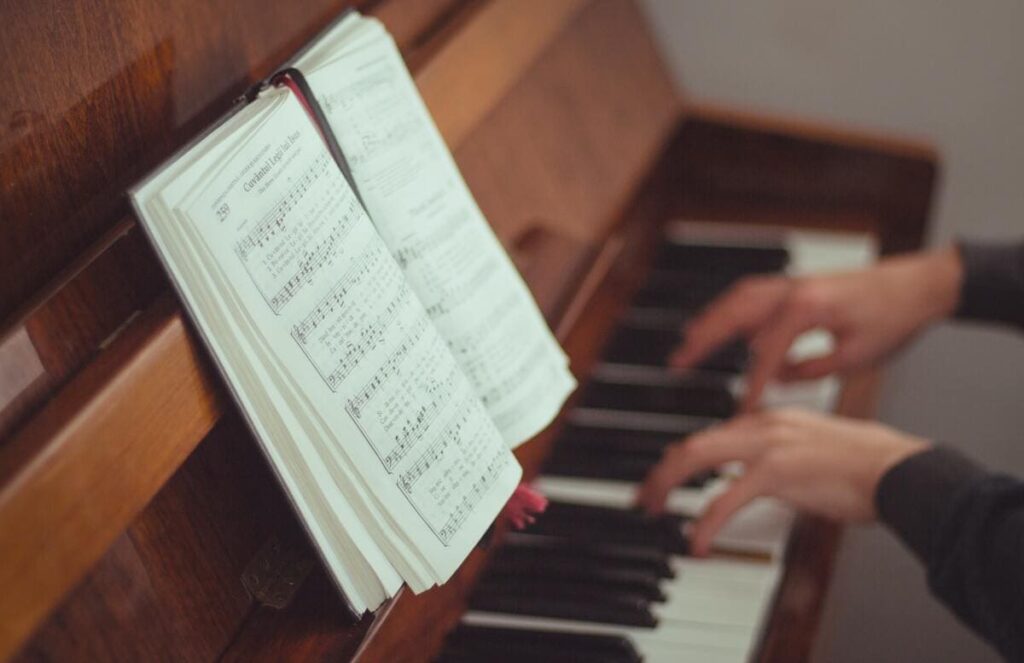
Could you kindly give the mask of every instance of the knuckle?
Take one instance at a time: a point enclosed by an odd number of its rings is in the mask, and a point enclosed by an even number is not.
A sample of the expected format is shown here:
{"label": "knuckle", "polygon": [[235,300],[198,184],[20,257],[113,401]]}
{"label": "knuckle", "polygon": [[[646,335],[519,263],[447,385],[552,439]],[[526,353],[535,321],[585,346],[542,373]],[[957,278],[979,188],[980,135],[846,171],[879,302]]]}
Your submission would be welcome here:
{"label": "knuckle", "polygon": [[804,412],[798,408],[791,406],[785,406],[777,409],[773,412],[777,421],[791,425],[794,425],[800,422],[803,418]]}
{"label": "knuckle", "polygon": [[691,442],[685,440],[670,445],[663,454],[663,460],[657,467],[663,473],[676,469],[686,464],[692,453],[690,446]]}
{"label": "knuckle", "polygon": [[748,296],[754,292],[761,281],[757,276],[745,276],[736,281],[734,285],[729,288],[729,293],[738,296]]}
{"label": "knuckle", "polygon": [[691,437],[679,443],[673,445],[676,457],[682,460],[692,457],[698,458],[705,454],[710,447],[710,435],[700,434]]}
{"label": "knuckle", "polygon": [[727,297],[738,304],[744,304],[748,303],[752,300],[761,298],[765,293],[766,289],[771,287],[775,283],[779,281],[779,277],[774,277],[759,275],[751,275],[740,278],[727,292]]}
{"label": "knuckle", "polygon": [[828,292],[822,285],[814,281],[801,281],[793,289],[789,299],[789,303],[792,310],[803,313],[816,312],[825,308],[828,303]]}
{"label": "knuckle", "polygon": [[798,423],[795,412],[790,409],[779,409],[765,413],[762,425],[762,429],[767,445],[772,447],[787,443],[793,436]]}

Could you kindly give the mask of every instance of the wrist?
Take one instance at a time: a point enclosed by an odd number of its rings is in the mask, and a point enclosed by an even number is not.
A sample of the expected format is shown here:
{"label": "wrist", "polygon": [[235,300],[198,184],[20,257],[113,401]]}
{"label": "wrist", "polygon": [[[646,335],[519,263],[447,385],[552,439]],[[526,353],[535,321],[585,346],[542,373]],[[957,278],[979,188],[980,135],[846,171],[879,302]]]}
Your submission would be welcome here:
{"label": "wrist", "polygon": [[874,468],[871,475],[869,495],[873,498],[883,478],[895,467],[907,459],[930,448],[932,444],[929,440],[890,429],[880,450],[875,456]]}
{"label": "wrist", "polygon": [[959,248],[953,244],[923,255],[923,290],[922,295],[928,322],[936,322],[950,317],[957,310],[964,273],[963,261]]}
{"label": "wrist", "polygon": [[932,443],[926,439],[911,435],[896,433],[897,439],[891,445],[888,453],[884,454],[879,479],[893,467],[909,457],[914,455],[931,447]]}

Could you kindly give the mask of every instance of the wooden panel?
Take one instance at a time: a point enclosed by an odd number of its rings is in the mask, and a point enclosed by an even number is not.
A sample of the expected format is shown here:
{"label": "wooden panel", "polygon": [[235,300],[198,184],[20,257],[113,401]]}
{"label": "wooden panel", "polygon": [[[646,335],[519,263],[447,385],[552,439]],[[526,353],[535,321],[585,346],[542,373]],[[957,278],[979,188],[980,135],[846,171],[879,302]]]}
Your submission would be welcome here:
{"label": "wooden panel", "polygon": [[938,159],[934,149],[922,142],[880,137],[815,124],[748,114],[710,106],[690,107],[674,148],[679,164],[677,186],[679,210],[735,208],[745,207],[761,213],[771,209],[833,215],[838,219],[852,214],[873,218],[879,231],[883,251],[888,253],[919,248],[924,235],[938,173]]}
{"label": "wooden panel", "polygon": [[8,372],[10,365],[35,356],[41,365],[42,373],[36,381],[5,397],[0,404],[0,446],[4,445],[4,438],[13,430],[83,365],[96,356],[106,340],[118,331],[133,315],[153,302],[168,287],[162,269],[139,230],[126,219],[89,252],[69,267],[63,280],[64,286],[51,293],[26,317],[8,332],[8,338],[24,330],[30,343],[14,355],[0,357],[0,372]]}
{"label": "wooden panel", "polygon": [[[10,223],[3,228],[8,250],[19,243],[20,232],[37,244],[52,224],[60,241],[70,240],[64,225],[74,225],[74,233],[83,233],[72,262],[65,262],[41,289],[34,286],[40,276],[30,269],[1,277],[0,296],[0,348],[10,347],[6,340],[28,331],[33,346],[28,353],[11,355],[0,350],[0,376],[16,370],[27,362],[42,360],[46,373],[30,384],[19,385],[24,393],[0,394],[0,439],[4,438],[99,350],[101,342],[167,288],[161,267],[128,212],[122,188],[182,144],[207,122],[227,110],[230,98],[256,78],[267,75],[280,61],[255,49],[245,56],[264,63],[252,66],[252,75],[219,81],[216,93],[207,89],[209,105],[193,120],[178,126],[182,118],[153,111],[154,80],[163,85],[184,74],[158,57],[140,73],[134,64],[112,78],[123,97],[125,90],[132,91],[131,103],[122,98],[88,99],[88,122],[62,120],[57,125],[26,128],[12,121],[12,128],[54,148],[41,149],[26,138],[25,150],[7,150],[0,133],[0,171],[10,184],[0,194],[0,211]],[[113,121],[123,115],[132,116],[129,124],[147,135],[132,141],[133,150],[148,140],[145,157],[106,168],[104,178],[117,184],[97,194],[95,205],[73,207],[73,200],[65,205],[66,219],[38,218],[49,211],[23,213],[37,197],[59,206],[66,193],[62,185],[60,197],[45,193],[55,182],[35,177],[41,169],[49,169],[88,181],[96,174],[65,158],[54,145],[72,134],[91,158],[103,166],[106,152],[120,150],[120,144],[106,145],[107,136],[90,134],[90,126]],[[370,12],[386,23],[407,59],[436,51],[452,37],[442,28],[475,7],[459,0],[384,0],[369,7]],[[311,35],[335,15],[330,11],[316,12],[307,4],[291,21],[302,21],[301,35]],[[100,15],[117,8],[97,8],[79,21],[55,29],[70,32],[75,43]],[[44,48],[47,57],[79,57],[80,53],[53,52],[51,38],[38,41],[24,35],[20,48]],[[32,81],[44,94],[71,95],[58,77]],[[138,20],[164,20],[167,10],[140,5]],[[21,280],[33,293],[27,301],[2,295],[3,288],[19,289]],[[54,272],[35,255],[25,254],[24,259],[47,274]],[[227,19],[203,27],[214,32],[227,29]],[[185,42],[192,48],[214,47],[212,41]],[[2,165],[8,157],[17,168],[8,176]],[[176,31],[181,26],[160,24],[153,29]],[[98,236],[86,250],[80,249],[87,236]],[[17,23],[0,23],[0,37]],[[23,201],[15,200],[29,188],[38,189]],[[296,48],[302,41],[294,36],[287,41]],[[0,118],[4,103],[15,97],[0,97]],[[282,30],[290,29],[291,22],[276,24]],[[11,264],[0,262],[0,275]],[[232,66],[215,60],[217,68]],[[128,137],[118,128],[117,137]],[[120,106],[107,108],[115,100]],[[24,232],[23,223],[33,227]]]}
{"label": "wooden panel", "polygon": [[297,527],[273,477],[237,415],[230,413],[171,479],[29,643],[18,660],[94,661],[99,660],[148,660],[205,661],[215,659],[227,646],[250,611],[250,600],[240,581],[243,568],[272,533],[280,539],[289,526]]}
{"label": "wooden panel", "polygon": [[[90,661],[146,661],[161,660],[165,654],[176,650],[167,648],[174,640],[167,620],[149,582],[145,568],[128,534],[118,537],[101,562],[72,595],[67,607],[56,614],[39,633],[13,660],[19,663],[53,661],[76,663]],[[122,629],[131,629],[135,637],[125,637]],[[192,646],[203,646],[201,642],[188,643]],[[195,660],[186,655],[181,660]]]}
{"label": "wooden panel", "polygon": [[28,3],[6,0],[0,4],[0,72],[5,83],[0,112],[6,130],[0,138],[0,215],[5,221],[0,251],[0,320],[5,319],[128,211],[122,191],[177,145],[225,111],[228,102],[254,80],[264,76],[347,4],[339,0],[309,0],[301,5],[245,0],[189,0],[178,2],[95,0],[74,4],[53,0]]}
{"label": "wooden panel", "polygon": [[400,49],[406,57],[433,43],[436,32],[449,23],[452,16],[466,7],[464,0],[417,0],[413,2],[406,0],[383,0],[369,5],[364,9],[384,23],[395,40]]}
{"label": "wooden panel", "polygon": [[670,79],[663,68],[637,8],[627,0],[603,0],[586,6],[573,25],[538,61],[535,67],[455,152],[458,163],[483,210],[501,237],[518,236],[527,224],[548,223],[567,234],[586,241],[607,236],[610,223],[620,217],[676,127],[680,106]]}
{"label": "wooden panel", "polygon": [[459,37],[424,64],[417,74],[417,81],[427,105],[449,145],[459,146],[469,133],[505,95],[508,90],[548,45],[555,41],[562,29],[588,0],[520,0],[513,2],[492,2],[483,8],[470,24],[460,31]]}
{"label": "wooden panel", "polygon": [[219,392],[202,366],[197,349],[168,299],[133,326],[121,341],[103,355],[39,414],[0,454],[0,576],[5,598],[0,603],[0,658],[9,654],[61,597],[104,552],[211,428],[218,410]]}

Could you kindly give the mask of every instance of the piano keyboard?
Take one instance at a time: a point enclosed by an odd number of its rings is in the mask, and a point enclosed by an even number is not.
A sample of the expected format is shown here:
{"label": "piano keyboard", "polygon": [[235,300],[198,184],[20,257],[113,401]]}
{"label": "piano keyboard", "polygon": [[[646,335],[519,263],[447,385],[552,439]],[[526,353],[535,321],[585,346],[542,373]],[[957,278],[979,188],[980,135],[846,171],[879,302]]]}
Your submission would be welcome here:
{"label": "piano keyboard", "polygon": [[[551,661],[578,660],[608,662],[657,661],[743,662],[753,657],[779,581],[793,513],[773,500],[759,499],[740,512],[715,539],[715,555],[707,559],[690,558],[684,528],[729,481],[715,473],[693,478],[670,495],[665,516],[649,517],[632,509],[635,490],[668,444],[733,415],[748,354],[741,343],[727,346],[687,375],[675,375],[664,368],[684,321],[740,277],[753,273],[806,269],[791,263],[791,244],[801,247],[796,257],[816,265],[827,262],[830,239],[811,240],[791,232],[787,243],[770,247],[674,242],[669,232],[651,275],[607,344],[603,358],[561,434],[536,485],[551,501],[548,511],[524,532],[510,534],[494,555],[470,599],[469,611],[447,640],[439,661]],[[765,401],[830,409],[836,386],[827,380],[792,388],[772,387]],[[798,342],[798,354],[820,353],[829,340],[811,336]],[[862,263],[871,258],[870,250],[851,253]],[[857,266],[848,258],[836,267]]]}

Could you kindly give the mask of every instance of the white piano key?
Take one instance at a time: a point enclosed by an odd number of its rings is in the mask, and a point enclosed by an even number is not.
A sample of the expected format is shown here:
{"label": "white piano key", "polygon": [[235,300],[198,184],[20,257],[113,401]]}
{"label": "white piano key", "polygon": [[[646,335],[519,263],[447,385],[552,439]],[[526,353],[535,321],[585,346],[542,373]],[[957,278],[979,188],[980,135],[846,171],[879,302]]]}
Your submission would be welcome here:
{"label": "white piano key", "polygon": [[[534,487],[550,499],[580,504],[626,509],[634,506],[637,485],[630,482],[596,479],[542,475],[534,483]],[[705,507],[707,499],[706,488],[677,488],[670,496],[670,512],[686,515],[697,513]]]}
{"label": "white piano key", "polygon": [[626,635],[648,660],[715,660],[745,661],[757,643],[764,614],[772,598],[778,573],[776,565],[758,561],[752,562],[737,560],[700,560],[678,557],[672,561],[678,573],[677,577],[662,583],[668,598],[664,604],[655,604],[654,611],[661,621],[655,629],[648,629],[570,620],[476,612],[466,623],[497,625],[520,628],[537,628],[560,631]]}

